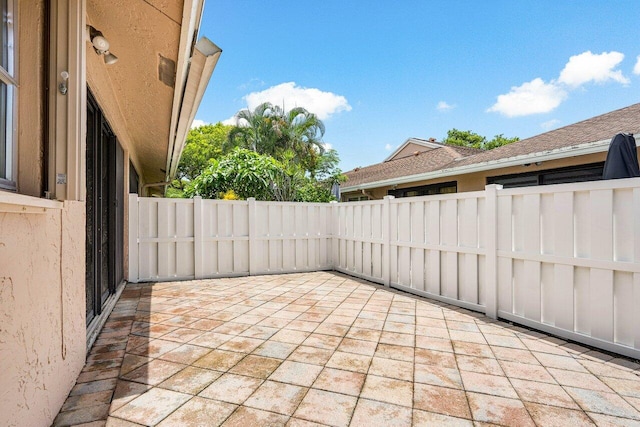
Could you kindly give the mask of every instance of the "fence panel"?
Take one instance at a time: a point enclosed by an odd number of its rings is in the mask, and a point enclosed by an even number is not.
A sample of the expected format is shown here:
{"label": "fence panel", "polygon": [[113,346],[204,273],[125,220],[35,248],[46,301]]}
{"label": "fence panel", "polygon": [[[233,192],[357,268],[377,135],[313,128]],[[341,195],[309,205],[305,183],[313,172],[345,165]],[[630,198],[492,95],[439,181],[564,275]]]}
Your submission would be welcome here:
{"label": "fence panel", "polygon": [[383,209],[386,201],[366,201],[334,204],[330,205],[335,211],[336,222],[333,236],[334,242],[334,248],[332,269],[379,283],[384,283],[384,270],[386,262],[383,252],[384,240],[387,233],[385,226]]}
{"label": "fence panel", "polygon": [[266,274],[323,270],[332,269],[330,253],[332,249],[331,241],[332,235],[332,206],[328,204],[255,202],[255,237],[252,237],[252,245],[256,245],[255,256],[251,261],[252,265],[251,274]]}
{"label": "fence panel", "polygon": [[480,276],[484,271],[485,252],[483,245],[483,225],[479,220],[480,214],[479,209],[484,207],[484,195],[481,191],[472,193],[392,199],[390,203],[390,249],[389,253],[390,285],[399,289],[467,307],[476,310],[484,311],[480,296],[483,292]]}
{"label": "fence panel", "polygon": [[510,320],[605,349],[635,357],[640,356],[640,317],[637,309],[640,298],[640,186],[637,179],[604,181],[502,190],[498,191],[498,256],[499,316]]}
{"label": "fence panel", "polygon": [[137,230],[137,236],[130,239],[130,262],[129,281],[158,281],[237,276],[242,275],[324,270],[332,268],[331,245],[333,217],[331,204],[281,203],[246,201],[229,201],[193,199],[174,199],[142,198],[130,195],[130,216],[131,230]]}

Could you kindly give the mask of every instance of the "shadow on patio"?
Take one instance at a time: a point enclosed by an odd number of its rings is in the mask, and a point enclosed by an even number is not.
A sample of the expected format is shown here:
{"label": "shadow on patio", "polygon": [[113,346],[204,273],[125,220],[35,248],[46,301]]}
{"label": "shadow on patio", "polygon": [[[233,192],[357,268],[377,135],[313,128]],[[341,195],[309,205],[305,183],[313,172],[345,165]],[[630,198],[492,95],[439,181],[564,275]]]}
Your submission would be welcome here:
{"label": "shadow on patio", "polygon": [[334,272],[312,273],[128,285],[91,351],[85,367],[53,425],[127,426],[144,425],[179,426],[329,425],[344,426],[473,425],[473,421],[519,426],[536,425],[640,425],[640,366],[629,359],[615,357],[547,335],[488,318],[484,315],[389,289]]}

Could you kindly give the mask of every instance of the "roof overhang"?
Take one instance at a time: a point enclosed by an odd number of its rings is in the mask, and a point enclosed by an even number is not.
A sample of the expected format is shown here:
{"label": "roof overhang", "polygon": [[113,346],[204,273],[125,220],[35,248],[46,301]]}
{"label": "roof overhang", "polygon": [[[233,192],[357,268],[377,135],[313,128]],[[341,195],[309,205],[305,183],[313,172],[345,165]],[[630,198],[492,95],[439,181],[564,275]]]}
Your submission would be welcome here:
{"label": "roof overhang", "polygon": [[204,0],[109,0],[87,0],[87,24],[101,31],[110,43],[110,51],[120,59],[114,64],[107,65],[101,56],[92,53],[90,41],[84,46],[91,52],[86,55],[87,83],[114,133],[144,184],[165,182],[175,168],[189,128],[221,50],[207,39],[196,43],[201,22]]}
{"label": "roof overhang", "polygon": [[197,42],[189,65],[181,100],[177,114],[175,109],[171,120],[172,126],[175,122],[175,129],[172,127],[167,156],[167,181],[175,176],[182,151],[186,142],[186,138],[211,76],[221,54],[222,50],[207,38],[203,37]]}
{"label": "roof overhang", "polygon": [[367,183],[351,186],[341,187],[342,193],[403,184],[452,176],[472,173],[501,168],[519,166],[527,163],[531,163],[555,160],[570,157],[580,156],[604,152],[608,150],[610,139],[544,151],[532,153],[524,155],[471,164],[458,167],[447,168],[434,171]]}

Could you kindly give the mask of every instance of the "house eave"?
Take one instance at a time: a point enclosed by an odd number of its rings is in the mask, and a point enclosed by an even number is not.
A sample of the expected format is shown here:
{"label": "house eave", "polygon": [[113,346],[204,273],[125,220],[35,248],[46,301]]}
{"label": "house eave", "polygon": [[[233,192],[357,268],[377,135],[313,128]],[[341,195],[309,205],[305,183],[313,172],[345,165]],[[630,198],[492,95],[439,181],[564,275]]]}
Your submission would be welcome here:
{"label": "house eave", "polygon": [[175,81],[169,132],[169,137],[167,143],[166,175],[168,178],[174,149],[174,143],[176,135],[179,117],[190,66],[190,62],[195,40],[196,40],[202,17],[204,6],[204,0],[184,0],[179,43],[178,57],[176,63]]}
{"label": "house eave", "polygon": [[507,167],[520,166],[527,163],[541,162],[605,152],[608,150],[610,140],[603,140],[582,144],[551,150],[533,153],[473,164],[406,176],[345,187],[340,188],[342,193],[403,184],[434,179],[439,178],[466,174]]}
{"label": "house eave", "polygon": [[187,76],[181,106],[176,121],[177,125],[174,137],[170,144],[168,156],[167,181],[170,181],[175,176],[177,168],[186,140],[189,130],[208,84],[222,51],[219,47],[204,36],[196,43]]}

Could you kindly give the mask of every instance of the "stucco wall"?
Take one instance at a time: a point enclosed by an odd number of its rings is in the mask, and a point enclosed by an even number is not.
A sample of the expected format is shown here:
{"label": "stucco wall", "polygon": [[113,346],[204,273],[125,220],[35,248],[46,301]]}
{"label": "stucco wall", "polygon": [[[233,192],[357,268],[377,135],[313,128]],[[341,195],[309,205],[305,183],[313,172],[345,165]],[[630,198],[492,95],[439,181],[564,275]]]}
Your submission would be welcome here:
{"label": "stucco wall", "polygon": [[83,202],[65,201],[62,209],[49,209],[47,213],[35,214],[0,213],[0,426],[50,426],[85,362],[85,266],[84,262],[85,206]]}
{"label": "stucco wall", "polygon": [[394,159],[398,159],[409,156],[413,155],[416,151],[421,152],[429,151],[433,149],[420,145],[412,143],[410,143],[400,151],[394,156]]}

